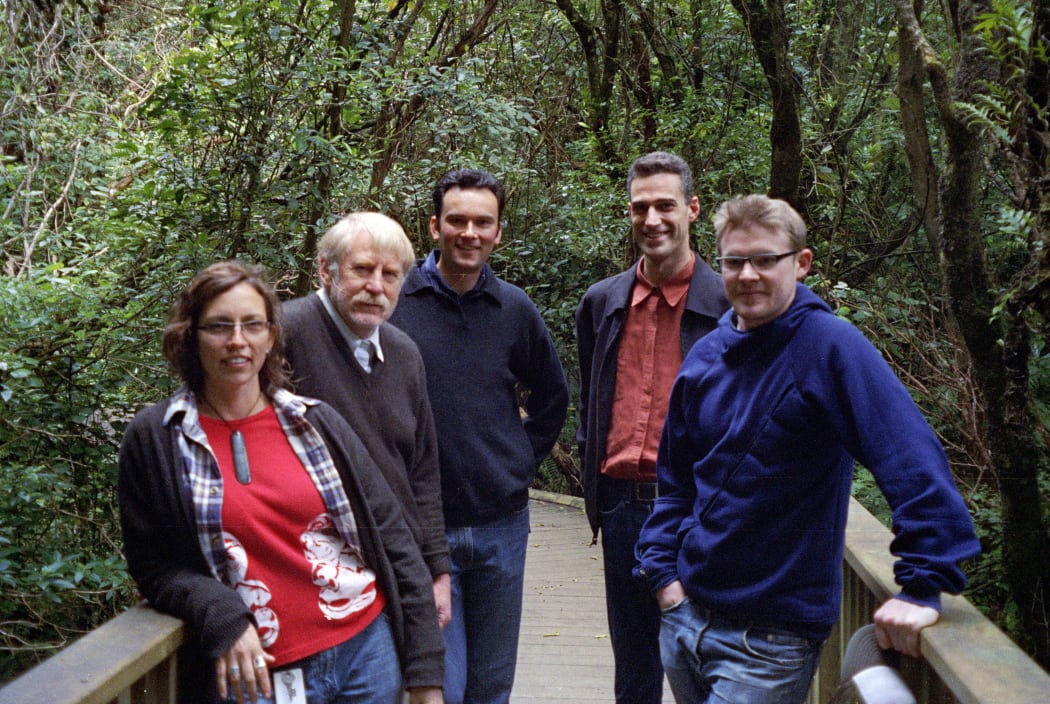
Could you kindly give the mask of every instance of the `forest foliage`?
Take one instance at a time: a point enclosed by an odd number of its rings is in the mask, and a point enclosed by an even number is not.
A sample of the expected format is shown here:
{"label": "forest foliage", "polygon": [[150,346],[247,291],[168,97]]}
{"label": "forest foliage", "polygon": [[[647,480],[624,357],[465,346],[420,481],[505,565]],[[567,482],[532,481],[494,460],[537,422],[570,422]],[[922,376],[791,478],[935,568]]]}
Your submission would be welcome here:
{"label": "forest foliage", "polygon": [[[499,175],[509,190],[503,241],[493,260],[496,271],[531,294],[551,328],[572,384],[577,385],[572,313],[586,287],[632,262],[623,178],[629,162],[654,148],[677,152],[691,163],[704,214],[694,232],[695,249],[709,259],[715,254],[708,214],[732,194],[767,192],[790,200],[807,218],[816,265],[809,284],[880,346],[942,439],[986,550],[970,567],[969,597],[1045,666],[1050,662],[1050,617],[1040,587],[1050,575],[1047,541],[1050,229],[1047,45],[1050,10],[1045,3],[997,0],[926,6],[909,0],[417,0],[197,0],[5,0],[0,38],[0,648],[0,681],[132,604],[136,596],[123,567],[114,492],[116,448],[131,413],[171,392],[173,382],[160,356],[159,336],[169,300],[194,271],[219,258],[242,257],[267,265],[285,298],[311,290],[316,239],[340,212],[378,209],[400,219],[425,255],[431,186],[449,168],[474,165]],[[546,462],[538,482],[557,491],[576,491],[572,415],[555,460]],[[861,473],[855,489],[866,500],[879,492]]]}

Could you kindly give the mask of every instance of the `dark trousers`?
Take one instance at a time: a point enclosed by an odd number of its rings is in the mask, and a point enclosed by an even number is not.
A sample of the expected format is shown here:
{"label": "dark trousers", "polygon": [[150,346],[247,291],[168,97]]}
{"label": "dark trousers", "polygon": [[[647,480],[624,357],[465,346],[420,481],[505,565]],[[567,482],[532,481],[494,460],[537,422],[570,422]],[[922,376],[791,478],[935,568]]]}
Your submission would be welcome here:
{"label": "dark trousers", "polygon": [[632,570],[637,564],[635,549],[641,528],[652,509],[653,486],[603,477],[599,479],[598,502],[602,543],[608,624],[615,663],[615,695],[617,704],[661,704],[663,676],[659,647],[660,615],[656,601],[643,580],[632,575]]}

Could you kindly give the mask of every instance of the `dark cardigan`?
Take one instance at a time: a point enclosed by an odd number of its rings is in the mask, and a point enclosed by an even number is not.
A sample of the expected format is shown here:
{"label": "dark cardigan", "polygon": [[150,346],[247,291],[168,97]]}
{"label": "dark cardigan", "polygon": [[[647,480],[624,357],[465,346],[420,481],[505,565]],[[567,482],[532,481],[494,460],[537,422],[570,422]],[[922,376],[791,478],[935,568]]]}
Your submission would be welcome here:
{"label": "dark cardigan", "polygon": [[[180,700],[187,702],[217,702],[214,663],[254,621],[238,593],[213,577],[199,545],[192,501],[183,487],[183,461],[176,439],[178,424],[162,425],[168,401],[140,410],[129,426],[120,448],[118,489],[125,553],[129,569],[141,592],[153,607],[186,621],[193,644],[187,660],[180,660]],[[321,403],[308,409],[306,418],[323,436],[340,475],[355,516],[364,560],[374,571],[387,600],[387,611],[400,655],[405,687],[441,686],[443,681],[443,647],[434,604],[430,577],[397,502],[361,442],[336,411]]]}

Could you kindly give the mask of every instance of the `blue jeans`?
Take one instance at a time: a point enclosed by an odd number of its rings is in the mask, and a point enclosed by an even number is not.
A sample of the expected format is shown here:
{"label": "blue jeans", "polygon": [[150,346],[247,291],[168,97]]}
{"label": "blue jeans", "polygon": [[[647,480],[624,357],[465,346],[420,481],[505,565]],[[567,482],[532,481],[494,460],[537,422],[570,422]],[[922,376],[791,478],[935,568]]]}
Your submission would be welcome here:
{"label": "blue jeans", "polygon": [[447,529],[451,562],[451,595],[452,619],[442,633],[446,650],[444,692],[445,704],[505,704],[509,699],[514,680],[521,615],[525,556],[529,529],[529,512],[527,507],[511,516],[481,525]]}
{"label": "blue jeans", "polygon": [[643,580],[632,575],[632,571],[637,564],[635,549],[641,528],[651,511],[652,502],[638,500],[629,490],[634,483],[600,477],[598,495],[603,557],[607,615],[615,665],[614,697],[618,704],[661,704],[663,688],[663,672],[659,651],[660,613],[656,600]]}
{"label": "blue jeans", "polygon": [[[281,667],[272,673],[274,690],[282,686],[281,671],[298,668],[303,669],[307,704],[400,704],[403,687],[399,660],[387,615],[384,611],[365,629],[349,640],[296,662]],[[258,697],[257,704],[272,704],[273,700]]]}
{"label": "blue jeans", "polygon": [[805,638],[786,630],[725,618],[687,599],[662,612],[660,647],[664,668],[676,700],[680,704],[800,704],[805,701],[819,658],[823,643]]}

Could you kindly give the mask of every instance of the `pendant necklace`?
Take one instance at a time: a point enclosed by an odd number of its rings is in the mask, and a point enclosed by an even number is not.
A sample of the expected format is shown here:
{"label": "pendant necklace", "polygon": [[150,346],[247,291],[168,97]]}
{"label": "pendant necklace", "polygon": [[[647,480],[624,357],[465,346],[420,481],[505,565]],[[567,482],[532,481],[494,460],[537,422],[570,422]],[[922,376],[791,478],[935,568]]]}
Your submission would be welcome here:
{"label": "pendant necklace", "polygon": [[[236,477],[239,483],[246,485],[251,482],[251,474],[246,447],[243,435],[237,425],[236,427],[226,420],[212,403],[202,396],[205,403],[214,411],[216,415],[231,432],[230,439],[231,449]],[[251,416],[259,401],[264,396],[261,389],[260,394],[251,408],[246,418]]]}

